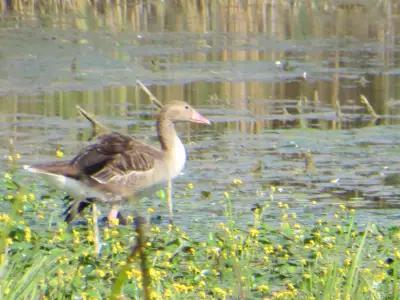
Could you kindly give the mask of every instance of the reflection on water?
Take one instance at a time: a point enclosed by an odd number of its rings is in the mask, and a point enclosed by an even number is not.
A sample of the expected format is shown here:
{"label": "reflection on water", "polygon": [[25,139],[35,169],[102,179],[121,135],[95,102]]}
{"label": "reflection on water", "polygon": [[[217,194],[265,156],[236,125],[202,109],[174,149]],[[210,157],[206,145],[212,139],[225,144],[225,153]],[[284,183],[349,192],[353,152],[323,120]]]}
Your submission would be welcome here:
{"label": "reflection on water", "polygon": [[[69,157],[86,142],[90,130],[87,123],[78,117],[75,106],[80,105],[97,116],[102,122],[119,131],[145,138],[153,133],[152,109],[146,96],[135,84],[137,79],[141,79],[160,100],[185,99],[201,110],[215,122],[211,128],[183,127],[191,153],[191,160],[185,176],[176,181],[178,188],[191,181],[198,183],[197,195],[208,188],[219,194],[235,177],[246,177],[246,189],[238,206],[248,208],[249,203],[261,202],[270,184],[283,185],[282,198],[303,206],[301,199],[316,199],[326,204],[351,199],[363,199],[359,202],[369,208],[395,207],[393,201],[400,193],[396,184],[383,186],[386,176],[392,176],[398,170],[397,149],[400,103],[398,99],[399,81],[399,37],[394,29],[400,26],[400,7],[396,1],[211,1],[119,1],[118,5],[105,1],[41,1],[0,1],[0,138],[4,146],[11,136],[25,161],[49,159],[54,156],[54,148],[61,146]],[[315,161],[318,177],[304,173],[304,154],[311,151]],[[266,167],[257,179],[245,176],[259,161]],[[361,100],[363,94],[380,118],[375,119]],[[181,209],[189,210],[196,206],[209,206],[200,202],[181,205]],[[5,155],[8,151],[5,146],[0,152]],[[254,202],[245,196],[250,194]]]}

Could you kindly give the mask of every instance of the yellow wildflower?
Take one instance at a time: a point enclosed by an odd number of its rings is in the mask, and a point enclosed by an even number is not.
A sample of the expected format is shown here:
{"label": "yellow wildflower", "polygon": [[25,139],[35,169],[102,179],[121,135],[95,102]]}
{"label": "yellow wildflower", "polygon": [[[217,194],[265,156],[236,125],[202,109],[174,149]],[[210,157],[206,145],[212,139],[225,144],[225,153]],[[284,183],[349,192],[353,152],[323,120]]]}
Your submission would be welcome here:
{"label": "yellow wildflower", "polygon": [[381,282],[386,278],[386,274],[388,273],[382,271],[382,272],[375,273],[373,277],[374,282],[380,283]]}
{"label": "yellow wildflower", "polygon": [[32,241],[31,240],[32,234],[31,236],[31,231],[30,227],[26,226],[24,229],[25,240],[28,242]]}
{"label": "yellow wildflower", "polygon": [[242,180],[238,178],[234,178],[232,182],[232,184],[238,186],[238,185],[242,185],[243,184]]}
{"label": "yellow wildflower", "polygon": [[400,259],[400,252],[396,247],[394,250],[394,256],[397,258],[395,259]]}
{"label": "yellow wildflower", "polygon": [[80,234],[78,230],[74,229],[72,230],[73,238],[73,242],[75,245],[80,243]]}
{"label": "yellow wildflower", "polygon": [[105,277],[106,273],[105,271],[101,269],[97,269],[96,271],[96,275],[101,278]]}
{"label": "yellow wildflower", "polygon": [[213,288],[213,294],[217,297],[222,299],[226,299],[227,293],[226,291],[221,288],[217,287]]}
{"label": "yellow wildflower", "polygon": [[9,224],[11,221],[11,219],[9,215],[5,213],[1,213],[0,216],[0,222],[2,222],[6,224]]}
{"label": "yellow wildflower", "polygon": [[262,285],[257,286],[256,290],[257,288],[257,292],[258,291],[264,294],[265,292],[266,294],[269,290],[269,286],[265,284],[260,284]]}
{"label": "yellow wildflower", "polygon": [[191,286],[179,283],[173,283],[172,285],[176,292],[179,293],[186,293],[192,290],[193,290],[193,286]]}
{"label": "yellow wildflower", "polygon": [[112,242],[111,249],[113,254],[117,254],[122,252],[123,250],[123,249],[120,242],[118,241],[113,243]]}
{"label": "yellow wildflower", "polygon": [[57,149],[56,152],[56,157],[58,158],[62,158],[64,156],[64,152],[60,149]]}
{"label": "yellow wildflower", "polygon": [[158,226],[154,226],[151,228],[151,232],[157,234],[161,232],[160,228]]}
{"label": "yellow wildflower", "polygon": [[249,233],[250,237],[255,238],[259,235],[259,230],[258,232],[257,228],[253,227],[251,229],[250,227]]}
{"label": "yellow wildflower", "polygon": [[352,261],[351,260],[350,258],[346,258],[344,261],[344,265],[346,266],[350,266]]}

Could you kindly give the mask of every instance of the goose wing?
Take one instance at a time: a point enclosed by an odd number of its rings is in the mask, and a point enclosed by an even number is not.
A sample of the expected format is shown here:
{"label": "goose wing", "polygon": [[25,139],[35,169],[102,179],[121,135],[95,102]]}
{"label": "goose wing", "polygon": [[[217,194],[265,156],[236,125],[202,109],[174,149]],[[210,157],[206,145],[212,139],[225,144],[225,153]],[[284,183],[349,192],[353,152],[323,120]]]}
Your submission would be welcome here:
{"label": "goose wing", "polygon": [[160,151],[146,144],[128,136],[113,132],[114,133],[107,134],[100,136],[97,143],[90,145],[84,149],[70,162],[81,171],[84,175],[89,177],[102,184],[123,180],[132,175],[151,170],[154,167],[156,159],[160,159],[162,155]]}

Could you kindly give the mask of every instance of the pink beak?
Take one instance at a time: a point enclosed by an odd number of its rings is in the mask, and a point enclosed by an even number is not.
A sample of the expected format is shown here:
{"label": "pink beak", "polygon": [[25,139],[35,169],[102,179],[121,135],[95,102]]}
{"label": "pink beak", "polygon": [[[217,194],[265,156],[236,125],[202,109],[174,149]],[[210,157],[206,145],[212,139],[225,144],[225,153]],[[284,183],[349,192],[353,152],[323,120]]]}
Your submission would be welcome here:
{"label": "pink beak", "polygon": [[194,110],[190,121],[196,123],[205,124],[210,125],[212,123],[209,120],[196,111]]}

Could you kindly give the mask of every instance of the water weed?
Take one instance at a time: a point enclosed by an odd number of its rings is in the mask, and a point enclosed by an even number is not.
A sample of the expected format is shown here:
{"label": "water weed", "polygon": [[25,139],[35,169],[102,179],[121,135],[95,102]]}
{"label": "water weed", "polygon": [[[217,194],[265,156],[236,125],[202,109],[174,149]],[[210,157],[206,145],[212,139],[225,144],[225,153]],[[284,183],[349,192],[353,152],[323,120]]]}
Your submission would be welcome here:
{"label": "water weed", "polygon": [[[271,188],[271,195],[263,204],[253,208],[253,221],[245,227],[237,225],[231,203],[235,194],[232,190],[225,192],[226,222],[222,222],[204,238],[193,238],[179,227],[168,225],[147,225],[143,237],[141,251],[136,251],[138,240],[133,218],[129,217],[128,225],[117,225],[100,228],[103,239],[100,256],[96,255],[90,212],[85,217],[88,223],[69,227],[56,215],[47,226],[38,226],[35,219],[44,214],[42,205],[53,205],[52,197],[60,197],[57,193],[43,197],[34,186],[23,187],[11,172],[3,175],[1,201],[0,230],[0,299],[54,299],[63,298],[86,299],[119,299],[123,297],[132,299],[167,299],[358,299],[397,299],[399,286],[398,275],[400,252],[400,228],[381,228],[371,224],[366,227],[359,227],[354,220],[355,212],[340,205],[323,218],[315,217],[313,221],[302,222],[286,203],[272,201],[275,188]],[[279,207],[280,215],[278,222],[269,222],[264,215],[265,210],[272,206]],[[155,210],[149,209],[151,215]]]}

